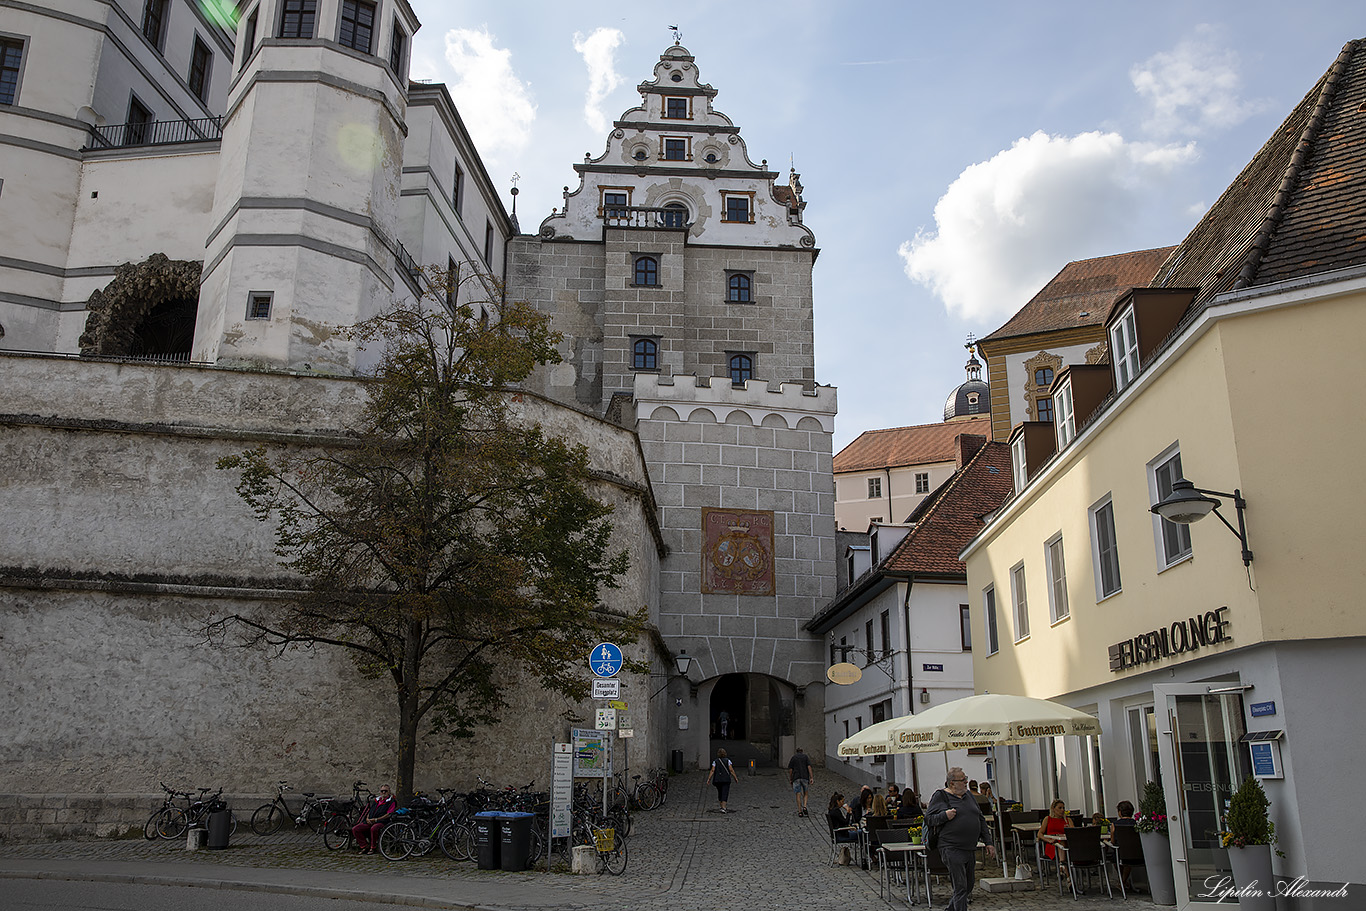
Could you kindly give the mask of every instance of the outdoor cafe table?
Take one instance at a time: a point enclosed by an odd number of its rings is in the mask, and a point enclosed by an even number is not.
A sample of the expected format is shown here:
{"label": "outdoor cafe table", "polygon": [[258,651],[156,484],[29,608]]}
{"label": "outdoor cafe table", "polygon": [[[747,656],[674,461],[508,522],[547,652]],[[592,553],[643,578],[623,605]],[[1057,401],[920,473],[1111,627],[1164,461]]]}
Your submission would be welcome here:
{"label": "outdoor cafe table", "polygon": [[[912,882],[915,868],[923,872],[927,909],[933,909],[933,905],[926,843],[890,842],[880,844],[880,850],[889,853],[907,853],[907,900],[909,905],[916,905],[917,901],[912,892]],[[884,863],[881,875],[888,875],[890,889],[890,875]],[[979,849],[985,847],[985,843],[979,841],[977,845]],[[919,882],[916,886],[916,896],[919,892]]]}

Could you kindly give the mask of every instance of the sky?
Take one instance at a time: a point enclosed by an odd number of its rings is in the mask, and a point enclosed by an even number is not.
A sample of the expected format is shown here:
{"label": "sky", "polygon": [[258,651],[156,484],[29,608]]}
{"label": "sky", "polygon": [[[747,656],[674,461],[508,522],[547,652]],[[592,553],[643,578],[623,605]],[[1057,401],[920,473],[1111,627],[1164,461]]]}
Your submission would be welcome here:
{"label": "sky", "polygon": [[750,157],[785,175],[794,165],[804,186],[804,219],[821,249],[815,268],[816,380],[839,388],[835,452],[866,430],[940,421],[946,395],[964,379],[965,339],[993,332],[1069,261],[1177,244],[1335,59],[1344,42],[1366,35],[1366,8],[1358,2],[1060,2],[951,4],[911,2],[695,2],[683,5],[412,0],[422,26],[414,39],[412,77],[446,83],[504,201],[517,174],[519,222],[530,233],[579,181],[571,165],[602,154],[613,119],[640,102],[635,86],[648,79],[677,27],[704,80],[719,91],[713,105],[739,125]]}

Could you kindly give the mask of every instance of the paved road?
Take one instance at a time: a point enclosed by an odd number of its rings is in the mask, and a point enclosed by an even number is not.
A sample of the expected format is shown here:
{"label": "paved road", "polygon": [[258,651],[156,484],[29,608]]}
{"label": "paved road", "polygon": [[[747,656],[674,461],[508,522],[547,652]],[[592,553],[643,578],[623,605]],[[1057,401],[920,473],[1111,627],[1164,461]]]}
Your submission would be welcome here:
{"label": "paved road", "polygon": [[[756,777],[744,777],[732,787],[729,815],[718,814],[713,792],[699,772],[674,777],[667,808],[638,815],[627,869],[623,877],[484,871],[437,856],[392,863],[380,858],[326,851],[313,837],[263,839],[240,832],[228,850],[187,852],[177,844],[131,839],[0,846],[0,893],[13,898],[21,881],[41,878],[53,882],[118,882],[137,885],[188,886],[430,907],[525,911],[553,908],[590,911],[624,911],[647,908],[675,911],[799,908],[815,911],[877,911],[904,906],[904,898],[880,899],[877,876],[854,867],[830,866],[829,837],[821,811],[832,789],[858,790],[821,769],[809,819],[797,819],[785,775],[762,769]],[[1104,897],[1060,898],[1055,888],[1028,893],[974,895],[973,911],[1049,908],[1095,911],[1115,907]],[[943,908],[948,892],[946,882],[936,888],[936,907]]]}

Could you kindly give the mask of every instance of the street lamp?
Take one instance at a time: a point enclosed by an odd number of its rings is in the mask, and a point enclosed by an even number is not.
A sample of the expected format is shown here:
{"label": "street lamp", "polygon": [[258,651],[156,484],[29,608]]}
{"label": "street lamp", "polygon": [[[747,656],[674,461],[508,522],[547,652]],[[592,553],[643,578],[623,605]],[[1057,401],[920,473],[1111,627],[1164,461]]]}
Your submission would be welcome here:
{"label": "street lamp", "polygon": [[677,677],[687,678],[693,660],[692,656],[687,655],[686,650],[681,650],[674,660],[677,673],[673,675],[667,674],[651,674],[652,677],[666,677],[665,682],[648,697],[652,699],[668,686],[671,681]]}
{"label": "street lamp", "polygon": [[[1196,488],[1189,480],[1183,478],[1172,482],[1172,492],[1159,503],[1151,507],[1150,511],[1167,520],[1178,524],[1189,525],[1203,518],[1211,512],[1238,538],[1242,548],[1242,558],[1245,566],[1249,566],[1254,556],[1248,546],[1244,515],[1246,502],[1237,488],[1231,493]],[[1221,501],[1215,497],[1232,498],[1235,507],[1238,525],[1236,530],[1219,511]]]}

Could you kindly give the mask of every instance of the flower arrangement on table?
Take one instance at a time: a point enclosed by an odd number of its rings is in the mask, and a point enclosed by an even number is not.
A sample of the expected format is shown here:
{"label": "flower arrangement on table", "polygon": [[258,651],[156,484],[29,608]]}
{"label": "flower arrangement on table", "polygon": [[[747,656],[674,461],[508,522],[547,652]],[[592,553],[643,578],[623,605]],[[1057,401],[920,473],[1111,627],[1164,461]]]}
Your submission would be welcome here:
{"label": "flower arrangement on table", "polygon": [[921,843],[923,834],[922,826],[914,826],[908,827],[907,831],[911,842],[915,844]]}
{"label": "flower arrangement on table", "polygon": [[1018,802],[1014,802],[1009,805],[1008,811],[1013,813],[1018,812],[1023,812],[1024,808],[1022,803]]}
{"label": "flower arrangement on table", "polygon": [[1165,805],[1165,795],[1161,785],[1153,781],[1147,781],[1140,802],[1140,811],[1135,818],[1135,829],[1142,834],[1155,832],[1162,835],[1169,835],[1168,818]]}

